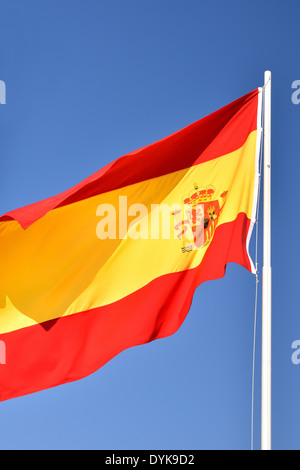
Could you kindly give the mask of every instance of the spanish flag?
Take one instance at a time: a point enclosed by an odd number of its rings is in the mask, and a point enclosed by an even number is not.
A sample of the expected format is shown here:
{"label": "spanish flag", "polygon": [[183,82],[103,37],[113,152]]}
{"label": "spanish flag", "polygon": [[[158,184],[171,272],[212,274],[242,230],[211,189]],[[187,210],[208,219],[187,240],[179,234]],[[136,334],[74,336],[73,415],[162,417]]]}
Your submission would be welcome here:
{"label": "spanish flag", "polygon": [[221,109],[159,141],[117,159],[74,187],[56,196],[10,212],[0,217],[0,340],[2,355],[0,359],[0,401],[21,396],[82,378],[94,372],[123,350],[171,335],[177,331],[188,313],[196,287],[204,281],[221,278],[225,273],[227,263],[236,262],[251,272],[256,272],[247,249],[255,220],[259,178],[258,166],[261,131],[261,89],[256,89]]}

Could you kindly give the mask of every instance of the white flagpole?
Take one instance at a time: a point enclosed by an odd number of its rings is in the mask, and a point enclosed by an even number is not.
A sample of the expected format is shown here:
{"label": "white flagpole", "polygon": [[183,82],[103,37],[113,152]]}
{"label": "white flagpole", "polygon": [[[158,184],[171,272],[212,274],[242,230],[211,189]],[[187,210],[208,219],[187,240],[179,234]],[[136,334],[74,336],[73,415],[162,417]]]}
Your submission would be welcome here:
{"label": "white flagpole", "polygon": [[264,204],[263,211],[263,259],[262,282],[262,362],[261,407],[261,450],[271,450],[271,71],[265,71],[264,78],[264,193],[263,200]]}

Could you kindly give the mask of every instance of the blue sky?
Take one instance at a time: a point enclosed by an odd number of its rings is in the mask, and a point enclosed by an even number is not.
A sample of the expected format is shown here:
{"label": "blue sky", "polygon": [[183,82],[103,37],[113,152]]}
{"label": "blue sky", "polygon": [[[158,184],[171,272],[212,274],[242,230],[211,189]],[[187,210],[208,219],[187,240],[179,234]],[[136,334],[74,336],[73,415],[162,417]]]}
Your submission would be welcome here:
{"label": "blue sky", "polygon": [[[299,26],[300,4],[291,1],[275,2],[264,0],[248,2],[230,1],[111,0],[107,2],[100,0],[0,0],[0,79],[6,82],[6,105],[0,106],[0,213],[55,195],[72,186],[121,155],[151,143],[201,118],[263,84],[264,70],[272,70],[272,254],[273,276],[273,354],[272,427],[273,449],[300,449],[299,420],[300,366],[292,363],[292,343],[300,338],[299,262],[299,224],[298,211],[300,106],[292,103],[292,81],[300,79]],[[255,277],[238,265],[229,265],[225,278],[201,285],[195,293],[192,307],[181,329],[171,337],[124,351],[94,374],[80,381],[5,402],[0,404],[0,449],[250,449],[252,361]],[[259,291],[255,387],[254,446],[260,448],[260,295]],[[259,228],[260,271],[262,262],[262,210]],[[254,237],[251,243],[251,253],[254,257]]]}

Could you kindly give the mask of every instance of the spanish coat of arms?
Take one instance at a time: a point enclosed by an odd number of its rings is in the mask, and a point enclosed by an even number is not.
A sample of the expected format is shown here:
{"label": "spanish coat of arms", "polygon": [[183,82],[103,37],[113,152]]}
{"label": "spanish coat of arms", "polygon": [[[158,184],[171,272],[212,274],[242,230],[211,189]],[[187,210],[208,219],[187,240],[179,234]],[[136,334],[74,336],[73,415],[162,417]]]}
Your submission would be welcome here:
{"label": "spanish coat of arms", "polygon": [[199,249],[208,245],[212,239],[221,212],[227,199],[228,191],[224,191],[217,197],[215,188],[211,185],[199,188],[197,184],[194,184],[194,191],[183,197],[184,211],[178,210],[172,212],[174,219],[174,227],[177,238],[182,239],[182,245],[181,249],[183,253],[189,252]]}

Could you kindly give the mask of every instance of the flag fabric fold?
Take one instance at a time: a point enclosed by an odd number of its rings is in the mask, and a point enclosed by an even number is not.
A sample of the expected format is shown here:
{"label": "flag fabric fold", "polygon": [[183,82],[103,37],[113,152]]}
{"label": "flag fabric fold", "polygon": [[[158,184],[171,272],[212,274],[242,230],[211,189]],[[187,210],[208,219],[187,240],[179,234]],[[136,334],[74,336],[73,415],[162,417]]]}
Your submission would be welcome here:
{"label": "flag fabric fold", "polygon": [[82,378],[94,372],[124,349],[170,335],[177,331],[187,315],[195,290],[202,282],[223,277],[228,262],[238,263],[251,272],[255,270],[249,254],[249,243],[255,219],[259,177],[258,166],[261,132],[261,89],[257,89],[212,114],[159,141],[119,158],[79,184],[59,195],[10,212],[0,217],[0,342],[5,345],[5,363],[0,364],[0,401],[28,394]]}

